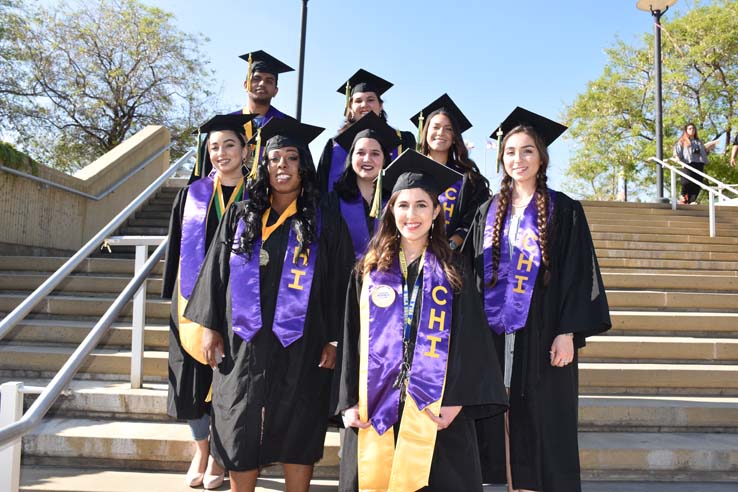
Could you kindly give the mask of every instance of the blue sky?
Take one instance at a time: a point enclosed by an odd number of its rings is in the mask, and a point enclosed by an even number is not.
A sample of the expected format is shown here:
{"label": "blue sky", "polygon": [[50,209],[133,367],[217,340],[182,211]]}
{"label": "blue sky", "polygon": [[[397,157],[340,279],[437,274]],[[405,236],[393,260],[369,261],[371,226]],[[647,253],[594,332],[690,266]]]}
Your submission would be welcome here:
{"label": "blue sky", "polygon": [[[565,108],[586,88],[587,82],[599,76],[606,61],[604,50],[618,37],[629,42],[639,42],[644,33],[653,31],[652,16],[635,8],[635,1],[525,0],[503,2],[496,0],[439,1],[433,0],[309,0],[302,120],[327,128],[311,147],[316,161],[327,138],[331,137],[341,123],[344,99],[335,89],[360,67],[390,80],[396,85],[383,96],[390,124],[404,130],[415,131],[408,118],[445,91],[452,97],[475,126],[463,135],[475,144],[472,155],[497,190],[500,178],[495,173],[492,152],[488,152],[485,170],[485,139],[517,104],[554,119],[561,119]],[[200,32],[211,39],[203,49],[215,71],[220,94],[217,111],[233,110],[246,102],[242,85],[248,65],[237,57],[248,51],[263,49],[297,69],[298,62],[302,0],[213,0],[205,3],[186,0],[144,0],[148,3],[175,13],[177,26],[188,32]],[[280,77],[280,91],[273,105],[294,116],[296,101],[297,73],[293,72]],[[563,140],[552,144],[551,186],[560,187],[568,161],[570,141]],[[680,0],[672,10],[686,10],[693,3]]]}

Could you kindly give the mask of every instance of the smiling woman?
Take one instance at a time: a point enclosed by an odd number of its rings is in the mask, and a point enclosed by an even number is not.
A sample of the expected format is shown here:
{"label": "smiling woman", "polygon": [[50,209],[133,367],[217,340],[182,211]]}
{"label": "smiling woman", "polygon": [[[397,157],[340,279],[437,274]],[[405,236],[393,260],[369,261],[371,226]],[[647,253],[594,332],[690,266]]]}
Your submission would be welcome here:
{"label": "smiling woman", "polygon": [[282,463],[289,490],[308,490],[314,464],[322,456],[329,411],[329,393],[335,360],[341,309],[335,302],[343,297],[343,285],[331,269],[339,262],[353,262],[353,254],[339,213],[320,206],[314,167],[308,145],[323,129],[276,117],[260,129],[260,137],[265,142],[264,157],[254,170],[255,178],[248,183],[248,200],[229,210],[217,232],[185,313],[187,317],[207,327],[203,336],[203,357],[213,369],[213,450],[230,472],[233,492],[253,491],[260,467],[273,463]]}

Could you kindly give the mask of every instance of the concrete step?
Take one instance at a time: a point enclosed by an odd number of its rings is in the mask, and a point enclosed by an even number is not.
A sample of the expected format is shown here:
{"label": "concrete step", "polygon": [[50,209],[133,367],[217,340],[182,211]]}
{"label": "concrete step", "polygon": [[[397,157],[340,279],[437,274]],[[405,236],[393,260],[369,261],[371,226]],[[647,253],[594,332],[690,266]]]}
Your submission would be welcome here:
{"label": "concrete step", "polygon": [[733,272],[736,270],[736,262],[682,260],[668,260],[650,259],[628,258],[598,258],[599,266],[604,269],[613,268],[634,268],[657,269],[673,269],[711,271],[718,271],[723,270]]}
{"label": "concrete step", "polygon": [[[102,316],[115,299],[111,296],[99,294],[95,295],[83,295],[55,294],[46,297],[35,306],[32,312],[56,315],[67,315]],[[146,316],[154,318],[168,318],[170,309],[170,301],[149,296],[146,305]],[[30,293],[0,292],[0,312],[9,312],[27,297]],[[131,316],[132,302],[128,302],[121,312],[120,316]]]}
{"label": "concrete step", "polygon": [[720,398],[710,397],[678,396],[611,396],[581,395],[579,399],[579,425],[581,431],[606,431],[621,432],[625,430],[632,432],[738,432],[738,398],[724,397]]}
{"label": "concrete step", "polygon": [[644,273],[637,271],[626,273],[618,273],[605,270],[602,274],[603,282],[607,289],[644,289],[653,290],[657,289],[674,290],[689,288],[699,292],[715,291],[738,292],[738,276],[731,277],[712,275],[695,275],[648,273]]}
{"label": "concrete step", "polygon": [[615,240],[595,240],[594,243],[597,250],[604,249],[617,249],[647,251],[681,251],[694,252],[698,251],[713,252],[722,252],[735,253],[738,249],[735,245],[729,244],[696,243],[660,242],[631,241]]}
{"label": "concrete step", "polygon": [[[69,258],[51,257],[17,256],[0,256],[0,270],[5,271],[17,271],[54,272],[60,268]],[[133,274],[134,268],[134,261],[126,259],[108,258],[103,257],[101,258],[90,258],[83,260],[79,266],[74,271],[80,273]],[[164,261],[162,261],[154,267],[154,274],[161,276],[163,272]]]}
{"label": "concrete step", "polygon": [[166,236],[168,233],[168,226],[152,227],[154,226],[130,226],[126,225],[120,229],[117,235],[130,235],[153,236]]}
{"label": "concrete step", "polygon": [[601,248],[596,250],[598,258],[637,258],[663,260],[680,260],[737,262],[738,260],[738,251],[734,252],[689,251],[674,251],[672,250],[666,251],[631,249],[615,249]]}
{"label": "concrete step", "polygon": [[[709,232],[709,225],[706,221],[702,226],[694,226],[686,227],[682,226],[673,228],[664,226],[642,224],[638,225],[632,224],[625,224],[595,223],[589,224],[591,232],[604,233],[653,234],[665,235],[667,239],[678,236],[697,237],[704,237],[706,241],[710,239]],[[734,225],[715,228],[717,236],[722,237],[732,238],[734,233]]]}
{"label": "concrete step", "polygon": [[630,308],[667,309],[701,311],[715,311],[722,310],[738,312],[738,293],[728,292],[715,292],[711,293],[699,292],[644,290],[617,290],[608,288],[607,293],[608,304],[612,308]]}
{"label": "concrete step", "polygon": [[[1,376],[6,380],[13,379],[12,375],[34,375],[38,377],[43,377],[49,373],[57,372],[70,357],[77,347],[65,345],[4,343],[0,345],[0,368],[6,376]],[[131,350],[97,348],[91,354],[80,369],[81,373],[108,375],[112,379],[122,379],[130,376],[131,366]],[[143,361],[143,375],[153,381],[162,381],[168,374],[167,363],[168,353],[162,350],[145,350]]]}
{"label": "concrete step", "polygon": [[652,232],[639,233],[634,231],[617,232],[613,231],[594,231],[593,229],[592,234],[593,241],[606,240],[636,242],[640,241],[649,242],[683,243],[692,244],[711,244],[738,245],[738,237],[732,237],[722,236],[710,237],[707,235],[663,234]]}
{"label": "concrete step", "polygon": [[580,352],[580,361],[591,362],[649,362],[693,363],[714,364],[738,364],[738,339],[661,336],[620,336],[607,335],[588,337],[586,346]]}
{"label": "concrete step", "polygon": [[[23,466],[21,472],[21,491],[63,491],[86,492],[129,492],[133,490],[152,492],[187,492],[193,490],[183,484],[184,475],[178,472],[124,471],[79,468],[36,466],[38,467]],[[582,492],[642,492],[646,490],[650,492],[735,492],[735,483],[702,482],[642,481],[592,481],[584,480],[582,484]],[[268,492],[285,491],[284,479],[276,475],[272,477],[262,477],[257,480],[255,492]],[[312,478],[310,485],[310,492],[336,492],[338,485],[338,479]],[[506,485],[484,485],[483,492],[506,492]],[[223,486],[217,490],[229,490],[228,478]]]}
{"label": "concrete step", "polygon": [[172,211],[152,211],[147,209],[143,209],[136,212],[134,217],[137,219],[146,219],[163,220],[168,222]]}
{"label": "concrete step", "polygon": [[156,218],[141,218],[137,217],[132,219],[127,222],[127,226],[144,227],[158,227],[160,228],[169,226],[169,221],[168,217]]}
{"label": "concrete step", "polygon": [[[108,466],[115,464],[114,468],[139,468],[153,470],[186,470],[191,459],[192,447],[190,430],[186,423],[175,422],[127,421],[96,419],[51,418],[43,421],[36,429],[23,438],[23,455],[26,462],[32,460],[37,463],[45,463],[47,458],[56,463]],[[326,436],[324,456],[315,468],[327,468],[334,472],[338,464],[339,435],[337,430],[330,430]]]}
{"label": "concrete step", "polygon": [[659,268],[629,267],[603,267],[600,264],[602,273],[646,274],[662,274],[688,276],[709,276],[732,277],[738,277],[738,270],[720,270],[698,269]]}
{"label": "concrete step", "polygon": [[608,333],[612,335],[642,335],[659,334],[691,336],[709,336],[725,338],[733,338],[738,336],[738,313],[683,312],[611,310],[612,329]]}
{"label": "concrete step", "polygon": [[[585,207],[585,212],[589,223],[598,220],[607,221],[612,220],[635,221],[680,221],[702,223],[709,221],[709,210],[697,210],[679,209],[673,212],[671,208],[665,209],[649,209],[649,213],[643,213],[645,210],[609,209],[598,207],[589,208]],[[717,209],[716,218],[716,222],[723,222],[729,224],[738,224],[738,214],[734,214],[729,213],[730,209]]]}
{"label": "concrete step", "polygon": [[675,395],[698,396],[738,396],[738,365],[718,364],[620,363],[596,363],[584,362],[579,364],[579,381],[581,394],[607,395]]}
{"label": "concrete step", "polygon": [[[133,277],[113,274],[74,274],[68,276],[53,292],[67,292],[120,293]],[[50,276],[51,272],[17,271],[0,271],[0,290],[11,290],[15,291],[24,290],[32,291],[41,285]],[[160,276],[147,279],[147,289],[148,293],[160,294],[162,287],[162,280]]]}
{"label": "concrete step", "polygon": [[[27,319],[18,323],[2,340],[6,342],[25,343],[61,343],[73,345],[79,345],[95,325],[97,321],[88,321],[65,319]],[[118,321],[113,324],[98,346],[102,348],[131,347],[132,331],[132,323],[123,321]],[[169,324],[155,324],[152,319],[148,321],[144,329],[144,344],[146,349],[168,350]]]}
{"label": "concrete step", "polygon": [[[709,205],[677,205],[677,210],[673,212],[671,203],[620,202],[600,201],[593,201],[585,200],[581,202],[586,212],[595,211],[626,214],[630,213],[638,215],[667,215],[702,216],[707,217],[709,214]],[[715,209],[720,217],[738,217],[738,210],[734,207],[719,207]]]}

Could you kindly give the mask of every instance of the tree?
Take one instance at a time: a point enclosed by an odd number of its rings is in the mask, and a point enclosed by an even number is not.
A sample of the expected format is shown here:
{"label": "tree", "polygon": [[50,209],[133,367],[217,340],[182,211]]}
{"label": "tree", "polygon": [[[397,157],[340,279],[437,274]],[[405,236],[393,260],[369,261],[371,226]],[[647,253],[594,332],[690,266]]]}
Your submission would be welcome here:
{"label": "tree", "polygon": [[[655,128],[653,56],[653,34],[644,36],[641,44],[634,47],[618,39],[607,52],[608,61],[601,76],[588,84],[587,89],[567,108],[565,119],[570,122],[569,138],[575,140],[574,155],[567,171],[568,190],[588,198],[616,199],[619,178],[624,178],[642,196],[651,196],[657,167],[646,158],[655,156]],[[664,151],[664,157],[672,156],[672,148],[686,122],[692,121],[699,127],[702,140],[709,140],[723,136],[726,144],[738,121],[738,35],[738,2],[723,0],[707,6],[698,5],[682,16],[669,14],[671,21],[662,18]],[[724,156],[713,155],[708,169],[716,168],[722,173]]]}
{"label": "tree", "polygon": [[71,6],[63,2],[52,8],[23,9],[25,23],[18,22],[11,26],[10,36],[15,44],[13,55],[14,80],[0,74],[0,92],[6,94],[6,107],[10,107],[10,122],[23,149],[38,160],[65,170],[73,170],[87,164],[148,124],[166,125],[180,146],[185,145],[184,138],[204,118],[213,83],[200,47],[207,40],[200,35],[191,35],[177,30],[172,22],[172,14],[133,0],[99,0],[92,3],[81,2]]}

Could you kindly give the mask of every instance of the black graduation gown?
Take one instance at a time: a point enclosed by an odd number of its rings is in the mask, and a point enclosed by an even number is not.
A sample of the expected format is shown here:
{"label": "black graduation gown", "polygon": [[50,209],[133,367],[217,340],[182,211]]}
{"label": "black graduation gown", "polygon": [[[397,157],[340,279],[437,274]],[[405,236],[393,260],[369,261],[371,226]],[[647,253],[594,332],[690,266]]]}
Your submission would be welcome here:
{"label": "black graduation gown", "polygon": [[[580,492],[580,472],[577,434],[578,414],[578,361],[576,351],[573,363],[561,368],[551,366],[549,350],[557,334],[573,332],[575,349],[584,347],[586,337],[608,330],[611,326],[608,304],[586,218],[581,204],[557,191],[550,226],[549,256],[551,264],[549,285],[544,287],[544,267],[539,270],[525,327],[516,333],[510,394],[510,440],[513,487],[548,492]],[[485,483],[505,483],[504,425],[502,415],[477,422]],[[481,207],[469,236],[473,250],[477,289],[483,294],[483,238],[485,222],[491,199]],[[498,362],[504,363],[504,337],[494,334]],[[464,248],[471,247],[468,240]]]}
{"label": "black graduation gown", "polygon": [[[272,331],[278,288],[292,220],[288,219],[262,244],[270,259],[269,264],[260,268],[260,297],[263,327],[248,343],[232,331],[231,295],[229,259],[236,227],[245,207],[241,202],[230,208],[220,225],[187,307],[187,318],[220,332],[223,338],[225,357],[214,372],[212,418],[211,452],[217,456],[228,470],[247,471],[275,462],[311,465],[322,457],[326,430],[332,370],[318,367],[323,347],[337,338],[341,307],[338,278],[332,273],[333,259],[346,254],[342,249],[351,247],[343,241],[344,235],[336,212],[323,207],[316,269],[309,297],[303,336],[284,349]],[[275,223],[278,215],[272,211],[268,223]]]}
{"label": "black graduation gown", "polygon": [[[320,192],[324,194],[328,192],[328,184],[331,168],[336,165],[344,167],[346,162],[336,163],[332,162],[333,147],[334,143],[334,138],[330,138],[326,143],[320,157],[317,168],[317,174]],[[401,131],[401,139],[403,151],[407,149],[415,149],[416,145],[416,141],[414,136],[411,132]]]}
{"label": "black graduation gown", "polygon": [[[474,421],[479,418],[501,414],[508,406],[500,368],[493,350],[491,335],[484,320],[483,308],[475,289],[470,266],[464,270],[464,284],[461,291],[454,293],[451,330],[451,349],[448,360],[446,381],[442,406],[460,405],[464,407],[449,427],[438,432],[431,467],[428,487],[421,490],[443,492],[470,492],[482,490],[482,480]],[[347,290],[340,392],[338,410],[342,411],[357,404],[359,391],[359,301],[362,285],[361,279],[354,274]],[[358,432],[356,428],[350,428],[345,431],[340,470],[339,491],[358,491],[358,473],[357,456]],[[408,265],[408,281],[412,284],[416,279],[419,259]],[[421,301],[416,306],[411,335],[411,341],[416,337]],[[396,439],[399,432],[403,408],[401,404],[399,421],[394,427]]]}
{"label": "black graduation gown", "polygon": [[449,222],[446,226],[447,237],[457,234],[464,240],[472,224],[478,209],[490,196],[490,192],[484,181],[481,177],[474,183],[470,178],[470,173],[454,163],[449,164],[455,170],[464,174],[461,187],[455,203],[456,208]]}
{"label": "black graduation gown", "polygon": [[[209,412],[210,404],[205,402],[212,380],[212,372],[211,368],[198,362],[185,352],[181,345],[179,333],[178,303],[180,252],[182,233],[182,222],[188,191],[188,186],[180,190],[176,196],[173,204],[168,234],[169,240],[166,257],[162,291],[162,298],[171,299],[168,359],[168,389],[167,414],[178,419],[197,419]],[[211,242],[219,223],[215,209],[211,207],[206,223],[206,248]],[[227,203],[235,187],[222,186],[224,201]]]}

